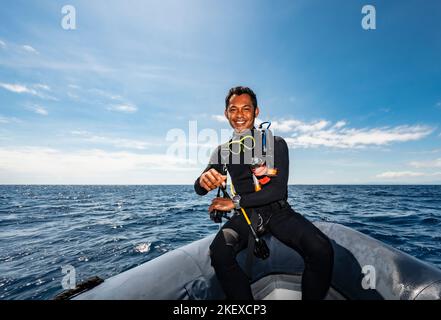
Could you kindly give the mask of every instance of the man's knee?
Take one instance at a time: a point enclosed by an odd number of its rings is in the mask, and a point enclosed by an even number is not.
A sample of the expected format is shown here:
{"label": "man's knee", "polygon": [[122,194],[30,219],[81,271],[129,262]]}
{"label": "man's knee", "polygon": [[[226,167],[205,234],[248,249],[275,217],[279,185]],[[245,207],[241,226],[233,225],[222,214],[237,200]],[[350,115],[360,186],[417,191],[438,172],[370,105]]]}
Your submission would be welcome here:
{"label": "man's knee", "polygon": [[334,252],[331,241],[327,236],[317,229],[313,236],[307,237],[308,247],[309,248],[308,253],[309,258],[311,261],[315,261],[321,264],[330,265],[332,266],[334,257]]}
{"label": "man's knee", "polygon": [[215,238],[211,244],[209,248],[211,263],[213,266],[222,265],[228,264],[229,260],[234,259],[235,257],[235,249],[238,245],[239,241],[239,237],[237,233],[232,229],[226,228],[217,234]]}

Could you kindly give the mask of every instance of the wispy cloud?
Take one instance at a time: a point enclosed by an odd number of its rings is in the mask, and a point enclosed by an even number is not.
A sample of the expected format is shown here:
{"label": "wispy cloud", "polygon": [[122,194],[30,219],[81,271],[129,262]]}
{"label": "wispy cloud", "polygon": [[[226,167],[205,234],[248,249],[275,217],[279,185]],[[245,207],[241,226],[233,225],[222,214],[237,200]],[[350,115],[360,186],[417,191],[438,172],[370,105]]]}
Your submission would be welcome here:
{"label": "wispy cloud", "polygon": [[395,179],[406,178],[427,177],[434,177],[441,176],[441,172],[429,173],[420,172],[406,171],[388,171],[390,172],[386,172],[376,175],[376,178],[385,179]]}
{"label": "wispy cloud", "polygon": [[[99,89],[98,89],[95,88],[87,90],[91,93],[96,94],[100,96],[104,97],[108,99],[113,100],[123,101],[123,100],[122,96],[112,93]],[[78,85],[77,87],[76,85],[76,89],[79,89]]]}
{"label": "wispy cloud", "polygon": [[46,91],[50,91],[50,87],[46,85],[40,84],[36,84],[31,87],[26,85],[20,84],[4,83],[0,83],[0,87],[11,92],[19,94],[28,94],[44,99],[57,101],[58,99],[54,97],[36,90],[35,88],[39,88],[44,90]]}
{"label": "wispy cloud", "polygon": [[397,171],[399,172],[393,171],[387,171],[389,172],[384,172],[375,176],[378,178],[395,179],[400,178],[419,177],[425,176],[426,174],[421,172],[403,171]]}
{"label": "wispy cloud", "polygon": [[140,150],[144,150],[153,144],[152,143],[140,140],[132,139],[119,138],[96,135],[87,131],[72,131],[71,134],[84,140],[85,141],[98,144],[110,145],[119,148],[135,149]]}
{"label": "wispy cloud", "polygon": [[285,139],[291,148],[303,148],[326,147],[341,148],[345,149],[350,148],[364,148],[370,146],[384,146],[396,142],[402,142],[419,140],[427,136],[433,132],[434,128],[428,126],[418,125],[407,125],[392,127],[370,128],[364,128],[358,129],[346,127],[347,123],[344,121],[339,121],[333,124],[330,121],[322,120],[307,123],[297,120],[292,119],[288,120],[273,121],[273,128],[277,132],[293,133]]}
{"label": "wispy cloud", "polygon": [[21,123],[23,122],[19,119],[14,117],[8,117],[0,116],[0,123],[5,124],[17,123]]}
{"label": "wispy cloud", "polygon": [[441,158],[438,158],[438,159],[427,161],[413,161],[409,163],[410,165],[411,166],[417,168],[441,168]]}
{"label": "wispy cloud", "polygon": [[29,45],[22,45],[22,47],[21,48],[26,51],[34,54],[39,54],[39,53],[36,49]]}
{"label": "wispy cloud", "polygon": [[6,43],[4,41],[0,40],[0,48],[6,48]]}
{"label": "wispy cloud", "polygon": [[51,89],[48,85],[44,84],[35,84],[34,87],[47,91],[51,91]]}
{"label": "wispy cloud", "polygon": [[440,101],[436,103],[436,107],[441,109],[441,101]]}
{"label": "wispy cloud", "polygon": [[212,119],[216,121],[224,123],[228,123],[228,121],[224,115],[212,115]]}
{"label": "wispy cloud", "polygon": [[25,93],[33,95],[38,95],[38,93],[36,90],[26,87],[28,86],[18,84],[0,83],[0,87],[1,87],[9,91],[16,93]]}
{"label": "wispy cloud", "polygon": [[0,59],[0,65],[2,66],[15,69],[29,69],[33,70],[37,69],[52,70],[58,72],[64,72],[68,73],[73,72],[94,72],[104,74],[108,74],[118,71],[113,67],[101,64],[102,57],[95,57],[86,52],[88,48],[84,48],[84,50],[68,51],[59,51],[59,57],[41,55],[35,48],[29,45],[21,45],[12,43],[7,45],[3,41],[1,42],[5,45],[0,47],[7,48],[11,48],[18,52],[27,53],[40,56],[38,59],[29,59],[29,54],[19,55],[14,55],[6,59]]}
{"label": "wispy cloud", "polygon": [[48,112],[46,108],[38,105],[27,105],[26,108],[27,109],[31,111],[40,115],[47,116],[48,114]]}
{"label": "wispy cloud", "polygon": [[128,104],[120,104],[118,105],[114,105],[107,108],[108,110],[113,111],[121,112],[126,113],[134,113],[138,110],[136,106]]}
{"label": "wispy cloud", "polygon": [[[323,129],[329,125],[329,122],[324,120],[317,121],[309,123],[305,123],[301,121],[295,120],[283,120],[279,121],[273,121],[272,124],[273,129],[283,132],[290,132],[295,131],[307,133],[305,132],[311,132]],[[338,125],[345,124],[344,122],[338,122]]]}
{"label": "wispy cloud", "polygon": [[[118,94],[111,92],[95,88],[87,90],[87,93],[92,94],[101,98],[104,98],[104,102],[102,99],[98,99],[101,104],[109,105],[106,110],[119,112],[124,113],[134,113],[138,111],[137,106],[127,101],[125,98]],[[76,99],[78,98],[78,94],[72,93],[68,94],[71,98]],[[79,87],[74,85],[72,88],[77,90],[80,89]]]}

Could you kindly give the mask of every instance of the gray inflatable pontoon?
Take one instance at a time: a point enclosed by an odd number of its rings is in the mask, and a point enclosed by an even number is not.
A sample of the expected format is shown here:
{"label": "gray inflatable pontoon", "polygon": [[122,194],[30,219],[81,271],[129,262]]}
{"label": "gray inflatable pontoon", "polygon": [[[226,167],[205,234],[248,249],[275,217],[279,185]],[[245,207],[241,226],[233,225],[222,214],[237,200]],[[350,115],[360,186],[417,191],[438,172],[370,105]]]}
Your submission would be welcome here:
{"label": "gray inflatable pontoon", "polygon": [[[331,239],[335,255],[332,285],[326,299],[374,300],[379,299],[399,299],[404,300],[441,299],[441,270],[404,253],[370,237],[347,227],[338,224],[319,222],[314,224]],[[151,300],[164,299],[170,300],[205,299],[215,300],[225,298],[210,263],[208,248],[214,236],[213,235],[167,253],[157,258],[108,279],[88,291],[75,295],[73,299],[87,300],[92,299],[147,299]],[[273,237],[265,236],[266,240],[271,252],[270,258],[264,260],[256,259],[253,267],[252,286],[253,293],[256,300],[271,299],[292,299],[296,300],[301,298],[301,276],[303,268],[303,260],[294,250],[290,249]],[[246,264],[246,250],[238,254],[238,260],[242,267]]]}

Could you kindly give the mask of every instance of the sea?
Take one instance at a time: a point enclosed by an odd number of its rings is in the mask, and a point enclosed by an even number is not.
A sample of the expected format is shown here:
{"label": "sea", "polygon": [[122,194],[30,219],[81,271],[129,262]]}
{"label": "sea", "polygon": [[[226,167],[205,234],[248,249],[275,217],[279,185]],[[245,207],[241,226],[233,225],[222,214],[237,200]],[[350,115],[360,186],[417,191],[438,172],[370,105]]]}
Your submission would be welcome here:
{"label": "sea", "polygon": [[[127,185],[0,185],[0,300],[28,299],[33,300],[51,299],[62,291],[67,269],[74,270],[77,283],[94,276],[105,279],[146,262],[174,249],[217,232],[219,225],[210,221],[207,209],[214,194],[202,197],[195,194],[193,186],[183,185]],[[441,269],[441,185],[289,185],[289,202],[294,209],[312,221],[327,221],[341,224],[355,229]]]}

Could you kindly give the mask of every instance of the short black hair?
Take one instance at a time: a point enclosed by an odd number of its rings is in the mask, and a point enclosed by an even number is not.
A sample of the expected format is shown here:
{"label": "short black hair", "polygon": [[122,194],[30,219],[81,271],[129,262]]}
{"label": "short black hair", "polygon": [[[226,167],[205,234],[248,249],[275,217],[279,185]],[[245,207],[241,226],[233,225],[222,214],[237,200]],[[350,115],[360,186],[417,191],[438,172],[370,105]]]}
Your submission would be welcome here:
{"label": "short black hair", "polygon": [[230,89],[226,97],[225,102],[225,107],[227,110],[229,103],[229,101],[233,95],[237,95],[248,94],[250,97],[251,98],[254,109],[256,109],[257,105],[257,99],[255,93],[248,87],[238,86]]}

